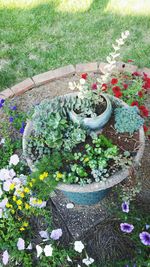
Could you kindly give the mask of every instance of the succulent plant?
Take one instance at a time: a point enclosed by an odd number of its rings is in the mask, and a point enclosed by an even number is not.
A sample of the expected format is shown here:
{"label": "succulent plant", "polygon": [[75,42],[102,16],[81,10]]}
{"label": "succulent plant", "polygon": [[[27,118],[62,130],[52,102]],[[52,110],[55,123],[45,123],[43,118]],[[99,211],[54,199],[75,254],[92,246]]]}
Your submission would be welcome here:
{"label": "succulent plant", "polygon": [[132,134],[136,131],[143,125],[144,121],[144,119],[139,115],[139,111],[137,107],[135,106],[131,107],[119,107],[115,109],[115,129],[116,129],[118,133],[123,133],[127,132],[131,134]]}

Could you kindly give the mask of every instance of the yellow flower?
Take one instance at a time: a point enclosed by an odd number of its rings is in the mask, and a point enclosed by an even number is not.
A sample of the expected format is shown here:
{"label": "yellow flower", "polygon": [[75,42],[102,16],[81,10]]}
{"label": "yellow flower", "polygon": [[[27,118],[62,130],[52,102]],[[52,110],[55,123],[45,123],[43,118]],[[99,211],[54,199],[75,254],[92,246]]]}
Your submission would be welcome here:
{"label": "yellow flower", "polygon": [[59,172],[57,172],[56,175],[56,180],[58,180],[62,178],[63,176],[63,174]]}
{"label": "yellow flower", "polygon": [[14,214],[15,214],[15,210],[13,209],[11,209],[11,213]]}
{"label": "yellow flower", "polygon": [[44,179],[48,177],[48,172],[45,172],[39,176],[39,179],[43,181]]}
{"label": "yellow flower", "polygon": [[26,227],[30,224],[28,222],[24,222],[23,225],[23,227]]}
{"label": "yellow flower", "polygon": [[13,197],[13,201],[17,201],[15,200],[17,199],[15,195]]}
{"label": "yellow flower", "polygon": [[25,203],[25,208],[26,210],[30,209],[30,205],[27,203]]}
{"label": "yellow flower", "polygon": [[26,228],[22,227],[21,226],[20,231],[24,231],[25,229]]}
{"label": "yellow flower", "polygon": [[29,184],[30,187],[33,187],[33,183],[31,181]]}
{"label": "yellow flower", "polygon": [[16,201],[16,204],[19,205],[17,206],[22,205],[22,199],[21,201],[20,199]]}
{"label": "yellow flower", "polygon": [[20,206],[17,207],[19,208],[17,209],[22,210],[22,207]]}
{"label": "yellow flower", "polygon": [[12,204],[11,204],[8,202],[7,201],[6,207],[8,208],[12,208]]}
{"label": "yellow flower", "polygon": [[89,158],[87,156],[84,160],[85,163],[89,161]]}
{"label": "yellow flower", "polygon": [[25,193],[29,193],[30,191],[31,190],[27,187],[25,187],[24,190]]}
{"label": "yellow flower", "polygon": [[13,183],[11,184],[9,189],[12,190],[15,188],[15,184]]}
{"label": "yellow flower", "polygon": [[26,197],[25,196],[25,195],[22,191],[20,194],[21,199],[22,198]]}
{"label": "yellow flower", "polygon": [[37,201],[37,205],[38,203],[39,205],[42,204],[42,200],[40,199],[38,199]]}

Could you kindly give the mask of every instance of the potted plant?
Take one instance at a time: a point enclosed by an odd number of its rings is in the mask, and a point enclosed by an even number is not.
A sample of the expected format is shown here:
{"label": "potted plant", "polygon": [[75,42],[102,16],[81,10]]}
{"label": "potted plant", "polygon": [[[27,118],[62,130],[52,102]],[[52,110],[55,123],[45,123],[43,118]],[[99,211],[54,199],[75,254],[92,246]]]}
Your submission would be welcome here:
{"label": "potted plant", "polygon": [[[70,200],[78,204],[82,204],[89,205],[94,204],[101,200],[113,186],[117,184],[130,175],[134,168],[138,166],[144,151],[144,132],[143,127],[144,119],[140,116],[138,107],[131,107],[121,99],[122,95],[121,91],[116,88],[109,86],[119,82],[115,76],[112,80],[110,72],[116,63],[115,58],[119,55],[115,53],[111,53],[112,59],[108,57],[109,62],[106,74],[99,79],[96,83],[88,83],[87,75],[83,74],[79,84],[74,83],[69,85],[73,89],[78,88],[80,93],[69,94],[55,98],[51,100],[45,100],[35,107],[35,111],[33,117],[26,125],[23,137],[23,150],[29,166],[32,171],[39,169],[43,166],[49,174],[46,179],[49,184],[56,183],[57,189],[62,191]],[[104,103],[104,112],[99,116],[103,117],[108,107],[109,111],[102,123],[97,115],[93,116],[98,105],[102,103],[102,99]],[[125,32],[118,41],[118,47],[114,46],[115,52],[121,46],[123,41],[127,38],[129,32]],[[132,88],[132,97],[138,98],[137,91],[132,87],[135,82],[129,83]],[[89,118],[85,118],[84,115],[89,115]],[[142,88],[140,79],[138,83]],[[105,94],[107,89],[109,94]],[[127,90],[125,95],[127,98]],[[87,119],[94,121],[90,122]]]}

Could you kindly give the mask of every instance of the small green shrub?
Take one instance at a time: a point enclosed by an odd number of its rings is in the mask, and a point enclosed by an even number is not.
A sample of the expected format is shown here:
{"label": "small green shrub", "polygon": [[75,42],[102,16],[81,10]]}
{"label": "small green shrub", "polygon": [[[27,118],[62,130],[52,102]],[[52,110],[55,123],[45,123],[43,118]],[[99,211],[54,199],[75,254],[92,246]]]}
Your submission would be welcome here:
{"label": "small green shrub", "polygon": [[128,133],[132,134],[136,131],[144,124],[144,120],[138,113],[138,109],[135,105],[134,107],[120,107],[115,109],[115,130],[116,128],[117,132],[122,133],[128,132]]}

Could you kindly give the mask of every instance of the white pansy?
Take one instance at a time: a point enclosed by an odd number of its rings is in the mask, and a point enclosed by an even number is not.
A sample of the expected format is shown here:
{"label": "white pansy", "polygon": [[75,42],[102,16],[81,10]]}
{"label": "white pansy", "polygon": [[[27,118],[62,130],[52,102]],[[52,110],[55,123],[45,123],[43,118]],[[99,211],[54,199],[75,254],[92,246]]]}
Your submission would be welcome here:
{"label": "white pansy", "polygon": [[46,245],[44,249],[44,252],[46,257],[51,256],[52,256],[53,249],[51,243],[50,245]]}
{"label": "white pansy", "polygon": [[8,198],[4,198],[1,202],[0,200],[0,208],[4,209],[8,201]]}
{"label": "white pansy", "polygon": [[5,181],[3,184],[3,190],[7,192],[10,190],[10,187],[12,183],[12,181],[8,180],[9,181]]}
{"label": "white pansy", "polygon": [[0,180],[3,181],[8,180],[6,179],[11,179],[10,174],[8,169],[4,169],[4,168],[0,170]]}
{"label": "white pansy", "polygon": [[32,246],[31,241],[26,249],[28,250],[32,250],[33,247]]}
{"label": "white pansy", "polygon": [[9,260],[9,255],[7,250],[6,249],[3,253],[2,257],[2,261],[4,265],[7,265]]}
{"label": "white pansy", "polygon": [[74,250],[80,253],[81,253],[84,248],[84,246],[82,242],[80,241],[75,241],[74,246]]}
{"label": "white pansy", "polygon": [[20,251],[25,249],[25,243],[24,239],[20,238],[19,237],[17,244],[18,251],[19,249]]}
{"label": "white pansy", "polygon": [[67,255],[67,260],[68,262],[72,262],[71,258]]}
{"label": "white pansy", "polygon": [[37,245],[36,244],[37,257],[37,258],[41,255],[42,251],[43,251],[41,246]]}
{"label": "white pansy", "polygon": [[39,233],[41,237],[47,240],[49,239],[49,235],[47,231],[40,231]]}
{"label": "white pansy", "polygon": [[9,172],[10,177],[13,178],[17,175],[16,174],[14,170],[12,169],[10,169]]}
{"label": "white pansy", "polygon": [[9,165],[15,165],[16,166],[19,162],[19,158],[17,154],[15,154],[10,157]]}
{"label": "white pansy", "polygon": [[82,260],[82,262],[87,266],[91,265],[94,261],[94,259],[88,257]]}

